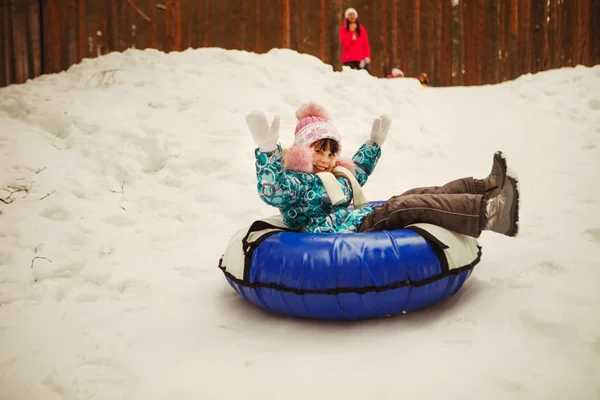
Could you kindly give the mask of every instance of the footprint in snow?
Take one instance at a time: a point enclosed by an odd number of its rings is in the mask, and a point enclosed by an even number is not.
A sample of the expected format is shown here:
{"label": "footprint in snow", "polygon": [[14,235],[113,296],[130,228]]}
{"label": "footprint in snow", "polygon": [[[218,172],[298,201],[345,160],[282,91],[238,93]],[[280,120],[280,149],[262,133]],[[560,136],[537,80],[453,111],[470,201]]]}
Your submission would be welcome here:
{"label": "footprint in snow", "polygon": [[600,228],[588,228],[590,229],[586,229],[583,233],[585,237],[595,243],[600,244]]}
{"label": "footprint in snow", "polygon": [[70,220],[71,216],[68,210],[60,207],[50,207],[43,210],[39,215],[55,221],[66,221]]}
{"label": "footprint in snow", "polygon": [[54,369],[42,382],[64,398],[94,398],[100,393],[107,398],[115,399],[120,398],[130,398],[139,382],[139,377],[125,366],[112,359],[106,358],[99,358],[95,359],[86,360],[71,370],[60,372]]}
{"label": "footprint in snow", "polygon": [[134,221],[124,216],[118,215],[110,215],[104,219],[104,222],[113,226],[121,228],[126,227],[130,227],[135,225]]}
{"label": "footprint in snow", "polygon": [[536,334],[544,336],[548,338],[554,338],[556,339],[565,336],[567,332],[566,328],[562,325],[558,323],[552,321],[544,320],[540,318],[534,314],[526,312],[522,312],[519,317],[524,327],[528,330]]}

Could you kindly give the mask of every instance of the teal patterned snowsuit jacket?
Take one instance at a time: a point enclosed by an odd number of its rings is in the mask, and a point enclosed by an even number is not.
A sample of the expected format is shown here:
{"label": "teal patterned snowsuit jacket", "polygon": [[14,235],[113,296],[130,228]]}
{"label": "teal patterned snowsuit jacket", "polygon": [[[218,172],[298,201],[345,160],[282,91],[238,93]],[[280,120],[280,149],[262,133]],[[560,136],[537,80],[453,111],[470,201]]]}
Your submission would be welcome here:
{"label": "teal patterned snowsuit jacket", "polygon": [[[342,187],[346,200],[337,205],[333,206],[322,182],[317,175],[285,170],[282,161],[282,150],[279,144],[276,150],[266,153],[256,149],[255,153],[256,159],[257,187],[260,198],[265,202],[279,209],[287,226],[292,229],[304,232],[317,233],[347,233],[356,232],[360,226],[364,218],[372,212],[372,208],[367,206],[357,209],[349,208],[352,198],[352,189],[350,184],[345,178],[336,178]],[[376,143],[367,142],[360,147],[353,157],[356,169],[355,175],[359,184],[363,186],[375,167],[381,155],[381,150]]]}

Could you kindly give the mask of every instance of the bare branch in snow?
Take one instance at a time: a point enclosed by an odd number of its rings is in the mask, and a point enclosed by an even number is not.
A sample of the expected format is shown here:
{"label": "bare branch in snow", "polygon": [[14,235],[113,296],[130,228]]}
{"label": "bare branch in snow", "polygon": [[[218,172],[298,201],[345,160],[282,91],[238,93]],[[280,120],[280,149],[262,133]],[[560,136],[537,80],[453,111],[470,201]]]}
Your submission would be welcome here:
{"label": "bare branch in snow", "polygon": [[34,262],[37,259],[44,259],[51,263],[52,263],[52,261],[45,257],[41,257],[37,256],[33,258],[31,262],[31,268],[33,268]]}
{"label": "bare branch in snow", "polygon": [[[86,83],[85,89],[87,89],[90,87],[96,87],[109,88],[112,84],[116,83],[115,78],[115,73],[120,69],[111,69],[109,70],[104,70],[94,74],[90,77]],[[95,78],[96,82],[90,85],[90,81]]]}
{"label": "bare branch in snow", "polygon": [[[6,188],[0,189],[8,192],[10,192],[9,193],[8,197],[4,198],[0,198],[0,199],[3,203],[8,204],[12,203],[14,200],[12,197],[13,194],[21,192],[25,192],[26,194],[21,198],[25,198],[28,196],[34,182],[30,182],[28,187],[27,184],[23,185],[7,185]],[[24,179],[20,178],[16,180],[22,180]]]}
{"label": "bare branch in snow", "polygon": [[34,253],[36,253],[37,255],[37,253],[41,248],[43,245],[43,243],[41,243],[34,248]]}
{"label": "bare branch in snow", "polygon": [[56,192],[56,190],[51,191],[53,192],[48,193],[39,199],[42,200],[48,197]]}
{"label": "bare branch in snow", "polygon": [[35,171],[35,174],[38,174],[46,169],[46,167],[42,167],[44,168],[40,168]]}

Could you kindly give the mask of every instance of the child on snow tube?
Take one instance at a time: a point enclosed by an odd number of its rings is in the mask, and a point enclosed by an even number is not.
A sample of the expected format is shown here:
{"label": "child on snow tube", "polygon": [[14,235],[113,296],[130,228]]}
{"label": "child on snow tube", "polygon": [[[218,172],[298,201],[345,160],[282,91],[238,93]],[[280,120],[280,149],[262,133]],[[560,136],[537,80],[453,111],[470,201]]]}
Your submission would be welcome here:
{"label": "child on snow tube", "polygon": [[401,229],[413,223],[430,223],[477,239],[484,229],[514,237],[518,232],[518,188],[516,179],[508,175],[506,161],[501,152],[494,153],[492,170],[485,179],[464,178],[452,181],[442,186],[416,188],[391,198],[378,207],[368,207],[362,188],[373,171],[381,155],[381,150],[391,126],[391,119],[385,114],[374,120],[369,138],[349,160],[339,156],[342,149],[341,135],[329,121],[327,112],[321,106],[310,103],[302,106],[295,112],[298,119],[292,148],[283,151],[279,142],[279,116],[275,117],[270,127],[264,113],[255,110],[246,117],[251,135],[258,147],[255,151],[258,196],[265,202],[279,209],[287,226],[298,231],[314,233],[349,233]]}

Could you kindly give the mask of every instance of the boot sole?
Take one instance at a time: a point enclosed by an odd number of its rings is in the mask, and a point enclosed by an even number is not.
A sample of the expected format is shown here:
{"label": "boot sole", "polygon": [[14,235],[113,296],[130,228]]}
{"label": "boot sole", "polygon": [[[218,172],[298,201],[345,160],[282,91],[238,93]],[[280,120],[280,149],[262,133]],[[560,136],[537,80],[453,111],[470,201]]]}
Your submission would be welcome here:
{"label": "boot sole", "polygon": [[512,237],[516,236],[519,231],[519,205],[520,201],[519,186],[517,179],[507,175],[505,179],[506,179],[506,184],[510,184],[513,189],[513,200],[510,206],[510,216],[512,216],[512,223],[508,231],[505,235]]}

